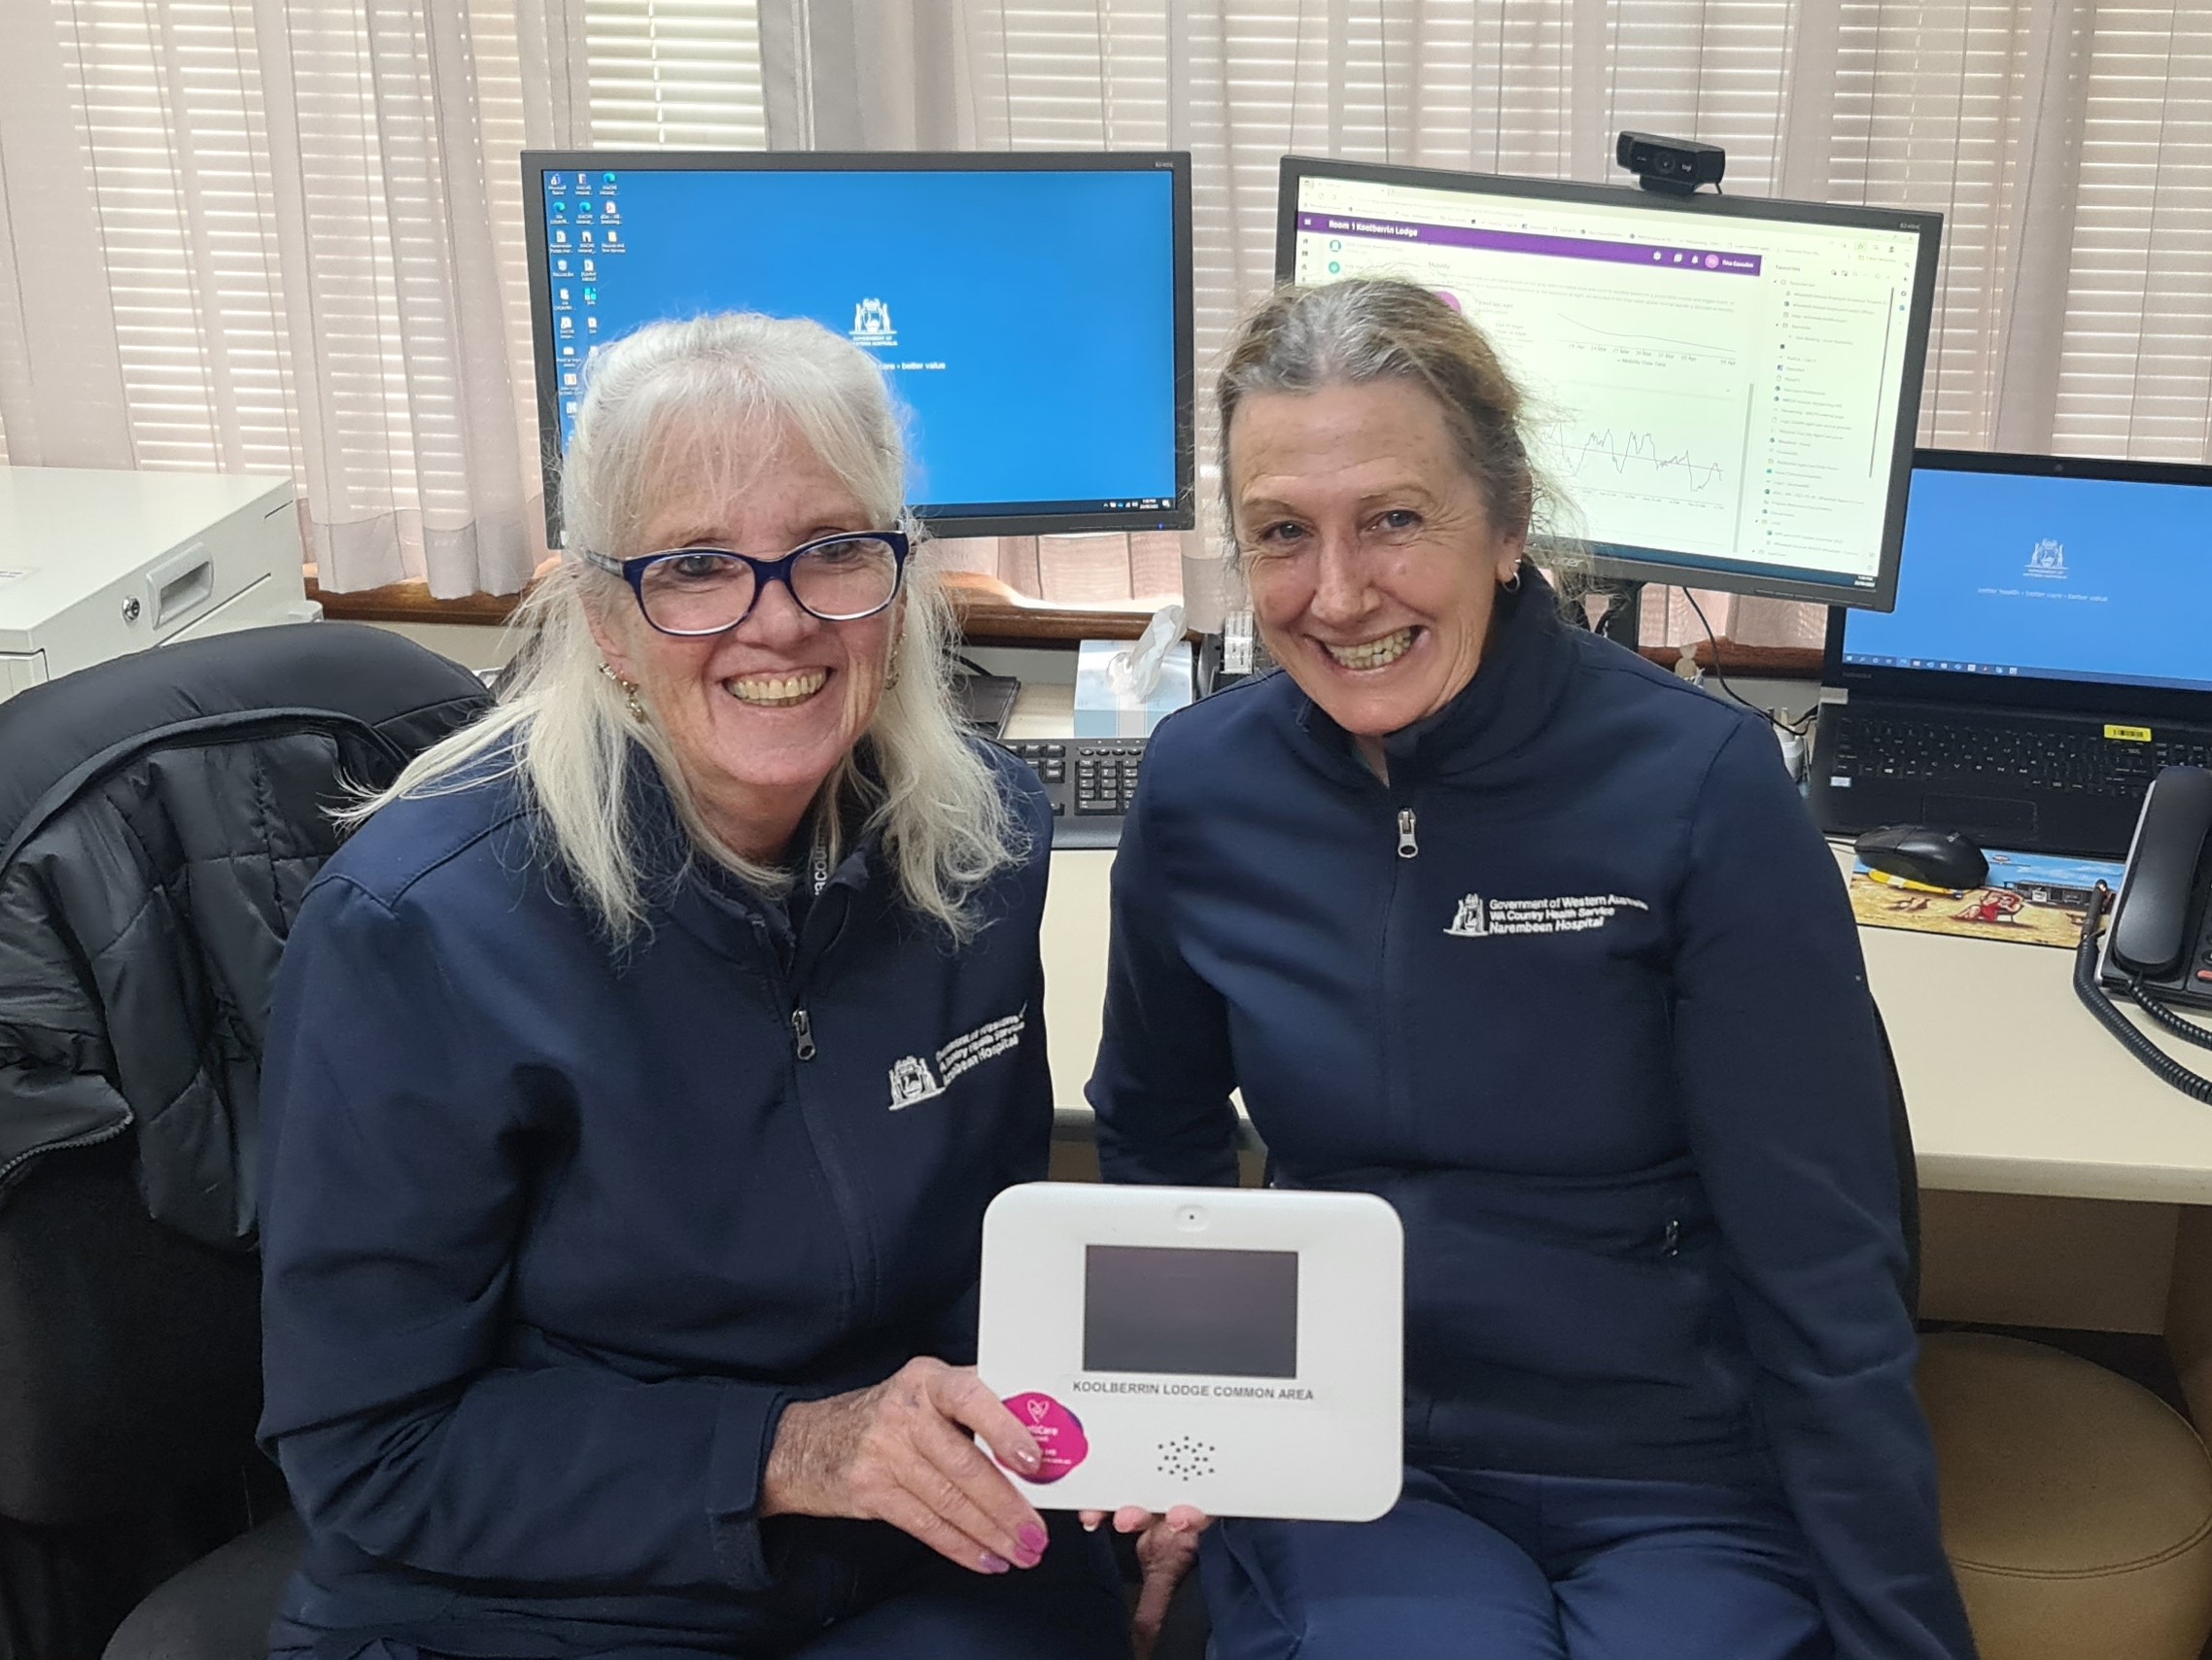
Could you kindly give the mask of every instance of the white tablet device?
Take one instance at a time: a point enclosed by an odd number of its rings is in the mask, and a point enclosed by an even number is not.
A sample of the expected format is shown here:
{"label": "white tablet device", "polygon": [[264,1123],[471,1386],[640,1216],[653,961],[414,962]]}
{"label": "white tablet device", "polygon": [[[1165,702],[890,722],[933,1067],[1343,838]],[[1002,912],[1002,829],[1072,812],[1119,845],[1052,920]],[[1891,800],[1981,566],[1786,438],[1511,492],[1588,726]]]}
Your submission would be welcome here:
{"label": "white tablet device", "polygon": [[1363,1521],[1385,1514],[1400,1495],[1402,1459],[1403,1238],[1398,1214],[1381,1198],[1360,1193],[1035,1183],[1007,1189],[990,1205],[984,1224],[979,1364],[982,1377],[1036,1435],[1046,1458],[1041,1474],[1018,1480],[1033,1504],[1069,1508],[1194,1505],[1212,1515]]}

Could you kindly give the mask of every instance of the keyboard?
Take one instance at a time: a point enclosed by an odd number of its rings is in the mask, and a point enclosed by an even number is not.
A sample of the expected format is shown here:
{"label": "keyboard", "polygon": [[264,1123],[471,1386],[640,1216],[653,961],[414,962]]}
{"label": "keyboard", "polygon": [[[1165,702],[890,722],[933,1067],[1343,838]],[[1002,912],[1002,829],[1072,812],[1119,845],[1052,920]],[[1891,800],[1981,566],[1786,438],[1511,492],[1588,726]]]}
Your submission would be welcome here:
{"label": "keyboard", "polygon": [[1145,744],[1142,739],[1001,740],[1002,745],[1029,764],[1044,783],[1054,813],[1053,847],[1059,847],[1110,848],[1118,846],[1123,821],[1134,799]]}
{"label": "keyboard", "polygon": [[1977,778],[2063,794],[2122,797],[2140,796],[2159,770],[2169,765],[2206,766],[2212,751],[2212,735],[2194,733],[2149,743],[2109,740],[2091,725],[2015,724],[1983,720],[1952,722],[1911,717],[1844,713],[1837,719],[1832,773],[1840,777],[1955,780]]}

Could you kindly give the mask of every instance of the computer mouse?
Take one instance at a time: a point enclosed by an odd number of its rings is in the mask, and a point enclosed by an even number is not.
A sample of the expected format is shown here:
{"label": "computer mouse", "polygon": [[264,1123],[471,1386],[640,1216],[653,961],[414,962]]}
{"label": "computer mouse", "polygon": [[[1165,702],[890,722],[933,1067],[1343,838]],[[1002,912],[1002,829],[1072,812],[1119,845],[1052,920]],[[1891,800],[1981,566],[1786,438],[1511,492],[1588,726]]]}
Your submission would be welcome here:
{"label": "computer mouse", "polygon": [[1987,861],[1979,847],[1961,831],[1921,825],[1896,825],[1870,830],[1857,838],[1853,851],[1870,869],[1936,887],[1962,890],[1982,886],[1987,878]]}

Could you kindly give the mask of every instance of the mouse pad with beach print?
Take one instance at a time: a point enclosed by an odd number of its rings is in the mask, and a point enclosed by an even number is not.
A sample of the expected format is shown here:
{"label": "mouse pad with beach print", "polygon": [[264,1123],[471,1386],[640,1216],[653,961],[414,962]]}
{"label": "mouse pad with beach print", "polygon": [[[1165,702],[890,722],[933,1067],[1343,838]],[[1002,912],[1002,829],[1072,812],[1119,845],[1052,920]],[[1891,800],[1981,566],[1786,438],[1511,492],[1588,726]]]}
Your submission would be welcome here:
{"label": "mouse pad with beach print", "polygon": [[2125,867],[2121,862],[1988,849],[1987,884],[1964,890],[1935,888],[1870,872],[1863,863],[1855,864],[1849,884],[1851,905],[1859,924],[2068,949],[2077,948],[2090,894],[2100,879],[2118,891]]}

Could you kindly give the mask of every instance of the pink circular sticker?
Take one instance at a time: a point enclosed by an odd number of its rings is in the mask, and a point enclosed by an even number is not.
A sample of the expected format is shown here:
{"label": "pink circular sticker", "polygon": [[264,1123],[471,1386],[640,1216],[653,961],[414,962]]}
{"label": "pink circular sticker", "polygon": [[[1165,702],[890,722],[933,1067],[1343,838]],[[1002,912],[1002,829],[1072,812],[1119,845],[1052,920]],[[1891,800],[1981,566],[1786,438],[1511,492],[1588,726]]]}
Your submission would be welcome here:
{"label": "pink circular sticker", "polygon": [[1080,1465],[1089,1453],[1088,1439],[1079,1419],[1066,1407],[1049,1395],[1030,1391],[1007,1398],[1005,1403],[1030,1432],[1041,1451],[1040,1470],[1023,1478],[1041,1485],[1055,1481]]}

